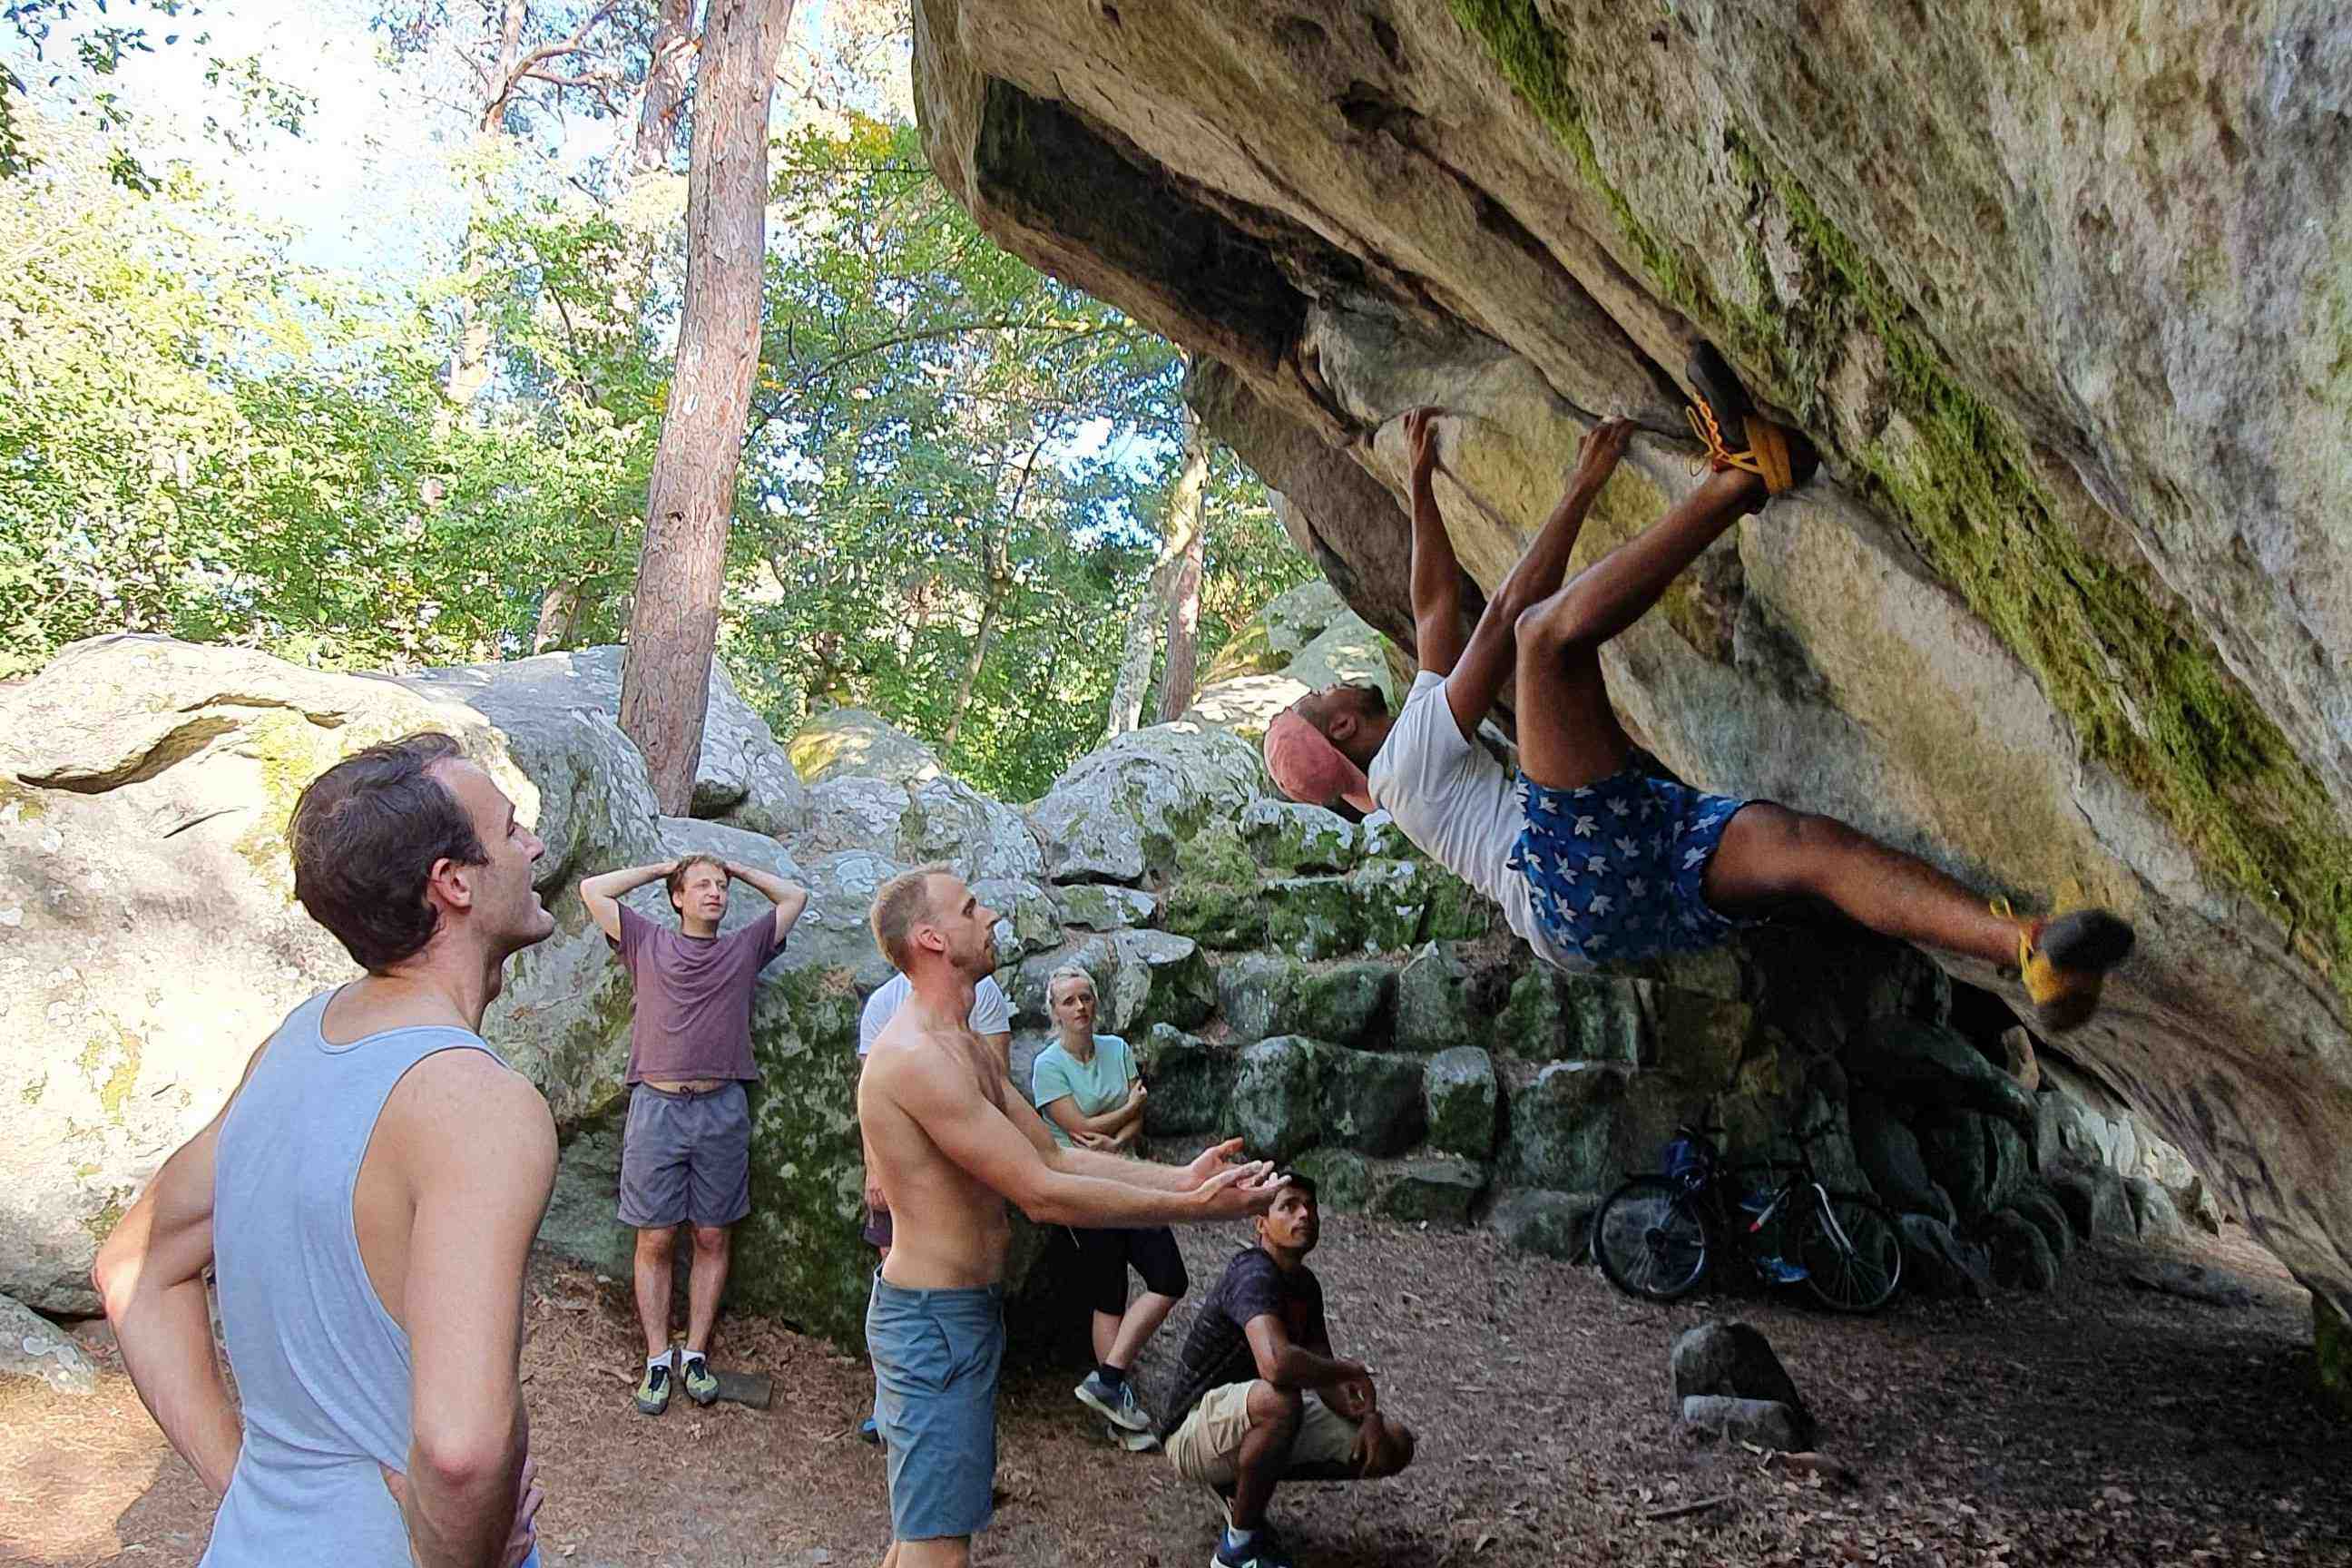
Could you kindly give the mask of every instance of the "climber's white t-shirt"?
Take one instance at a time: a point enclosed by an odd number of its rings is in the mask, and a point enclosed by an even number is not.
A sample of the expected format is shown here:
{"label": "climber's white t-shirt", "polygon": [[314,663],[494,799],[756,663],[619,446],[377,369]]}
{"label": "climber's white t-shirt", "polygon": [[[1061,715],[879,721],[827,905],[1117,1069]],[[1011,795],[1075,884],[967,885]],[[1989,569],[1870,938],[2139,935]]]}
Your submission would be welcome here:
{"label": "climber's white t-shirt", "polygon": [[[895,973],[869,997],[862,1012],[857,1056],[865,1058],[911,990],[911,984],[904,973]],[[976,984],[973,1005],[967,1025],[975,1034],[982,1036],[1010,1032],[1011,1026],[1009,1002],[1000,984],[991,976],[982,976]]]}
{"label": "climber's white t-shirt", "polygon": [[1515,779],[1486,750],[1464,735],[1445,699],[1444,677],[1425,669],[1417,676],[1388,736],[1366,773],[1370,794],[1413,844],[1500,906],[1510,927],[1547,963],[1573,973],[1590,973],[1593,966],[1580,956],[1563,951],[1546,935],[1535,918],[1527,878],[1508,864],[1527,823]]}

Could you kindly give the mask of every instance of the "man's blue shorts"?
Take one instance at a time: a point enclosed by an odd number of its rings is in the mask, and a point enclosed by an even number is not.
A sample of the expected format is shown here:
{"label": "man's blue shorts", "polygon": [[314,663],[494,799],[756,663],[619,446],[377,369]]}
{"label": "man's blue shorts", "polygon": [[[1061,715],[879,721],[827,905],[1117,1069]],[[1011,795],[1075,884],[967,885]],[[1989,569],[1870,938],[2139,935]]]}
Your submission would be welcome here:
{"label": "man's blue shorts", "polygon": [[1595,963],[1633,961],[1665,952],[1696,951],[1718,944],[1730,931],[1752,922],[1728,919],[1706,902],[1701,883],[1728,822],[1748,801],[1705,794],[1641,770],[1637,763],[1598,782],[1570,789],[1552,789],[1520,775],[1519,787],[1527,822],[1508,863],[1528,880],[1535,917],[1559,948]]}
{"label": "man's blue shorts", "polygon": [[866,1329],[877,1382],[876,1420],[886,1451],[894,1539],[902,1541],[962,1537],[975,1535],[992,1518],[995,1463],[996,1397],[1004,1342],[1001,1286],[914,1290],[892,1285],[876,1271]]}

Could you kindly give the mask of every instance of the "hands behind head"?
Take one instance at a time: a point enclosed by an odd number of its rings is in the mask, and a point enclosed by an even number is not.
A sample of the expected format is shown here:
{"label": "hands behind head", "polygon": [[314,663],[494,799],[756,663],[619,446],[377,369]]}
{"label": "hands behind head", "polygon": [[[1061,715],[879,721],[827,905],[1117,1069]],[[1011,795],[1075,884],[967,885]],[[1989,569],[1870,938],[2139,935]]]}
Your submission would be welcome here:
{"label": "hands behind head", "polygon": [[1410,410],[1404,416],[1404,435],[1412,476],[1417,481],[1423,479],[1439,466],[1434,421],[1440,411],[1433,406],[1425,405]]}
{"label": "hands behind head", "polygon": [[1623,455],[1634,427],[1630,419],[1615,416],[1601,420],[1587,433],[1580,442],[1573,478],[1576,482],[1596,488],[1611,474]]}

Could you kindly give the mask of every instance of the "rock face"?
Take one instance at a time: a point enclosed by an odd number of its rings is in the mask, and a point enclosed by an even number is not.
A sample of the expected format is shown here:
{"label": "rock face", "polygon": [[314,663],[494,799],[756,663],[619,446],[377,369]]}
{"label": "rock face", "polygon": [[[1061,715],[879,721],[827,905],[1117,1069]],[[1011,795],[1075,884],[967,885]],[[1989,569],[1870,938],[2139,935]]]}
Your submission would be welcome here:
{"label": "rock face", "polygon": [[[613,1217],[631,988],[575,895],[588,871],[706,850],[803,881],[812,903],[755,1002],[754,1215],[740,1238],[734,1299],[856,1343],[870,1255],[858,1242],[854,1037],[861,999],[887,974],[865,923],[875,889],[905,865],[935,856],[965,867],[997,910],[998,976],[1014,1003],[1016,1080],[1046,1041],[1045,977],[1067,962],[1096,976],[1106,1027],[1128,1035],[1150,1079],[1146,1131],[1189,1143],[1233,1133],[1325,1179],[1328,1203],[1421,1224],[1482,1219],[1530,1253],[1575,1257],[1601,1193],[1654,1162],[1679,1121],[1706,1115],[1725,1125],[1734,1158],[1784,1152],[1790,1129],[1825,1127],[1812,1152],[1832,1184],[1871,1191],[1921,1223],[1945,1275],[1922,1267],[1906,1288],[1976,1289],[1982,1247],[2014,1214],[2063,1258],[2077,1228],[2126,1238],[2157,1219],[2185,1163],[2087,1078],[2044,1052],[2053,1077],[2021,1110],[1989,1082],[2023,1092],[1990,1064],[2010,1016],[1988,996],[1969,1008],[1906,949],[1816,928],[1764,929],[1717,952],[1606,976],[1552,976],[1491,921],[1490,906],[1412,852],[1391,826],[1270,800],[1247,745],[1194,723],[1154,727],[1082,761],[1027,815],[910,757],[911,739],[826,755],[822,783],[777,780],[777,746],[719,682],[711,697],[733,771],[698,796],[717,816],[659,816],[639,756],[614,724],[608,649],[393,680],[309,672],[236,650],[123,637],[76,647],[33,680],[0,693],[0,1020],[29,1044],[0,1069],[0,1287],[43,1311],[91,1310],[86,1273],[97,1243],[161,1158],[215,1111],[250,1051],[297,1000],[351,973],[342,954],[290,904],[281,826],[300,784],[352,746],[432,724],[461,734],[549,840],[537,877],[559,931],[515,961],[485,1033],[548,1094],[565,1142],[545,1243],[614,1274],[625,1270],[632,1238]],[[1345,939],[1310,956],[1250,944],[1166,928],[1212,899],[1258,910],[1292,897]],[[1934,1049],[1888,1058],[1910,1074],[1862,1089],[1839,1064],[1859,1040],[1910,1031]],[[1054,845],[1132,846],[1134,858],[1049,885]],[[766,917],[763,900],[735,899],[728,926]],[[632,896],[648,917],[669,919],[657,885]],[[2028,1125],[1964,1107],[1956,1083]],[[1955,1213],[1943,1182],[1967,1191],[1975,1220]],[[795,823],[782,839],[746,825]]]}
{"label": "rock face", "polygon": [[1690,339],[1704,335],[1824,451],[1823,479],[1742,525],[1603,657],[1614,696],[1645,742],[1693,784],[1825,810],[2030,908],[2063,894],[2110,903],[2137,922],[2141,944],[2098,1023],[2065,1042],[2341,1317],[2352,1298],[2352,469],[2330,460],[2351,407],[2352,59],[2333,6],[2189,4],[2118,31],[2105,5],[2042,5],[2026,33],[1980,10],[1704,3],[1645,10],[1582,0],[1392,0],[1139,8],[1066,0],[916,0],[916,91],[932,164],[992,237],[1180,342],[1200,359],[1191,395],[1211,427],[1282,492],[1285,523],[1366,623],[1410,647],[1400,414],[1442,405],[1440,500],[1470,578],[1490,592],[1549,507],[1581,431],[1620,406],[1644,430],[1593,514],[1578,562],[1621,541],[1686,489],[1678,372]]}

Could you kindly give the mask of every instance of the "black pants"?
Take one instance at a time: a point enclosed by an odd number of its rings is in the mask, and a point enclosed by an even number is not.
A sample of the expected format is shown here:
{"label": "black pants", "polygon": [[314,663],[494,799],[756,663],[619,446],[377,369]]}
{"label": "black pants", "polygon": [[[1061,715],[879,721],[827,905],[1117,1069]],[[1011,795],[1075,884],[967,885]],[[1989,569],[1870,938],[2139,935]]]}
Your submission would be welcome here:
{"label": "black pants", "polygon": [[1188,1278],[1183,1261],[1169,1226],[1138,1228],[1071,1229],[1067,1232],[1076,1246],[1078,1288],[1095,1311],[1117,1317],[1123,1314],[1127,1300],[1127,1270],[1131,1265],[1150,1292],[1181,1299],[1188,1289]]}

